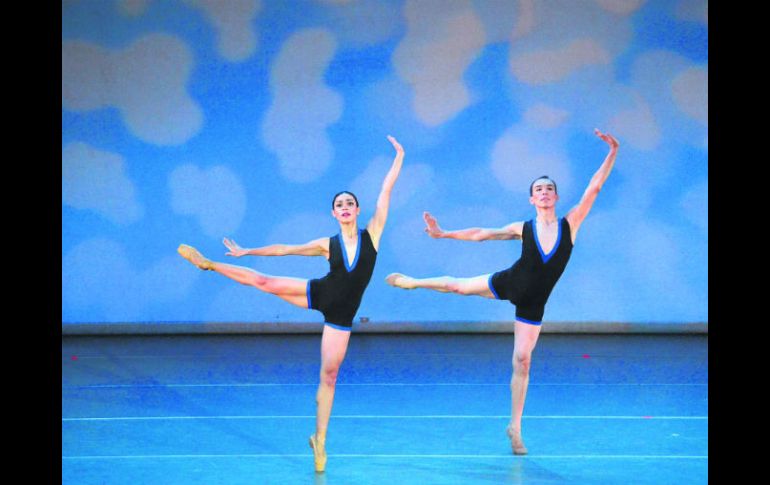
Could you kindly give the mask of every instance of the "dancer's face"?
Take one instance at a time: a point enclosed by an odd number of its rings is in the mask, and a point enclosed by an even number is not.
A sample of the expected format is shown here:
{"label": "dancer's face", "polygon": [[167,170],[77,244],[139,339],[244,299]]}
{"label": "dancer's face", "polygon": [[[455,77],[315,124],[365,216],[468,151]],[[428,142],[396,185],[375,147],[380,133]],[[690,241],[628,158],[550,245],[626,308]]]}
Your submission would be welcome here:
{"label": "dancer's face", "polygon": [[554,183],[548,179],[538,179],[533,183],[532,190],[532,195],[529,202],[537,207],[550,207],[554,206],[558,199],[558,195]]}
{"label": "dancer's face", "polygon": [[351,223],[358,217],[360,210],[353,196],[347,193],[343,193],[335,198],[332,212],[332,216],[342,224]]}

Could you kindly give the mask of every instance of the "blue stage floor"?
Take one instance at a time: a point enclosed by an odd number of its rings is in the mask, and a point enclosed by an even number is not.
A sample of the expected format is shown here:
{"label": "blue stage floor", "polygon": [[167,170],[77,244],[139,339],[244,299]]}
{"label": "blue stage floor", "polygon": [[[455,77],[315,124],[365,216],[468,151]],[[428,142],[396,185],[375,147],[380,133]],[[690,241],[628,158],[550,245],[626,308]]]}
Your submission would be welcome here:
{"label": "blue stage floor", "polygon": [[62,484],[121,484],[447,484],[497,483],[508,484],[706,484],[708,480],[708,339],[706,335],[588,335],[542,334],[534,355],[522,430],[530,455],[513,457],[505,431],[510,415],[510,380],[513,334],[354,334],[340,374],[327,440],[327,472],[316,475],[307,439],[314,430],[320,335],[156,336],[62,337]]}

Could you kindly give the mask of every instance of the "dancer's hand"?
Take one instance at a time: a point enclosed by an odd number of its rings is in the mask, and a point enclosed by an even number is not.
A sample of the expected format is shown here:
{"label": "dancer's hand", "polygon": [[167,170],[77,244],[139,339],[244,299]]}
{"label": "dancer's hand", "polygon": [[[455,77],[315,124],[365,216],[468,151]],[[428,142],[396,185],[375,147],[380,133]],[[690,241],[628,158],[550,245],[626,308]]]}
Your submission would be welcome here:
{"label": "dancer's hand", "polygon": [[439,226],[436,219],[426,211],[423,215],[423,217],[427,226],[425,230],[431,237],[436,238],[440,238],[444,232]]}
{"label": "dancer's hand", "polygon": [[388,134],[387,138],[391,143],[396,150],[397,154],[402,154],[404,153],[404,149],[394,137]]}
{"label": "dancer's hand", "polygon": [[225,254],[228,256],[240,257],[247,254],[247,251],[239,246],[236,242],[227,238],[223,238],[223,244],[231,250]]}
{"label": "dancer's hand", "polygon": [[595,129],[594,133],[603,140],[609,145],[611,149],[617,149],[619,146],[619,141],[608,133],[603,133],[597,129]]}

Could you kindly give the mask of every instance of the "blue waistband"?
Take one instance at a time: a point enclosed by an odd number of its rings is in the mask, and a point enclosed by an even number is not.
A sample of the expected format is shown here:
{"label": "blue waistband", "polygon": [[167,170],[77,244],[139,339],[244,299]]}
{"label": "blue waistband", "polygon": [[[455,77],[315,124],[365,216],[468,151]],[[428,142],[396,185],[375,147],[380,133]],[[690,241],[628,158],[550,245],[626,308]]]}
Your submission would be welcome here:
{"label": "blue waistband", "polygon": [[351,331],[352,327],[353,326],[344,326],[331,323],[327,322],[324,322],[324,325],[327,325],[335,329],[345,331]]}
{"label": "blue waistband", "polygon": [[535,325],[541,325],[542,322],[538,321],[534,321],[525,319],[521,317],[517,316],[515,321],[519,321],[526,324]]}

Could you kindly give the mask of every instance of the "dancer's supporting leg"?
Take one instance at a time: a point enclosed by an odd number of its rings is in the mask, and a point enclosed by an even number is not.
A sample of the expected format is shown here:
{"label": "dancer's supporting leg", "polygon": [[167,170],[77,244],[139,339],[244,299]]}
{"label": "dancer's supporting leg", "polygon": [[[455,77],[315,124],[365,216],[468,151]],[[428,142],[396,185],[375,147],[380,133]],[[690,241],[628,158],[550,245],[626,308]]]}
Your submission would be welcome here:
{"label": "dancer's supporting leg", "polygon": [[183,257],[201,269],[214,271],[238,282],[245,285],[252,286],[260,290],[277,296],[301,308],[308,308],[307,295],[307,280],[298,278],[267,275],[254,270],[250,268],[212,261],[206,258],[193,247],[186,245],[180,245],[178,251]]}
{"label": "dancer's supporting leg", "polygon": [[[521,436],[521,420],[528,386],[531,357],[540,332],[540,326],[516,321],[514,325],[515,338],[512,362],[513,370],[510,386],[511,390],[511,420],[506,429],[514,454],[526,454],[527,450]],[[406,289],[423,288],[443,292],[449,292],[464,295],[476,295],[491,298],[496,298],[489,287],[489,275],[484,275],[468,278],[458,278],[446,276],[430,278],[414,278],[398,273],[394,273],[386,277],[386,281],[393,286]]]}
{"label": "dancer's supporting leg", "polygon": [[512,360],[513,370],[511,381],[511,420],[506,430],[509,437],[514,454],[526,454],[527,450],[521,436],[521,422],[529,379],[529,372],[532,353],[537,342],[541,327],[540,325],[534,325],[515,321],[515,336],[513,356]]}
{"label": "dancer's supporting leg", "polygon": [[326,460],[325,443],[329,420],[332,408],[338,372],[346,353],[350,336],[350,331],[339,330],[324,324],[321,347],[321,360],[320,381],[316,397],[317,406],[316,433],[310,437],[310,445],[314,451],[316,472],[324,472]]}

